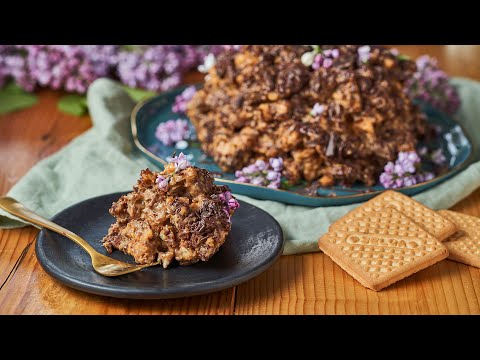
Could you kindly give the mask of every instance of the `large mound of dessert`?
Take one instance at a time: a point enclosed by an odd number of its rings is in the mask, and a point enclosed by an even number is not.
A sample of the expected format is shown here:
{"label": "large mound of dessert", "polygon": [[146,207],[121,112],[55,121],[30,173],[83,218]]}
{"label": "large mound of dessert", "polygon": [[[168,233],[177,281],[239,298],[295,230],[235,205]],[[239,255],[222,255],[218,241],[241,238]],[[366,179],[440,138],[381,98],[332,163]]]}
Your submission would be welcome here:
{"label": "large mound of dessert", "polygon": [[386,163],[394,160],[400,151],[413,151],[426,132],[425,117],[404,92],[406,81],[411,78],[416,69],[415,63],[398,55],[383,46],[318,45],[292,46],[288,45],[268,46],[244,46],[238,51],[226,51],[217,57],[215,65],[209,70],[202,89],[198,91],[188,105],[187,114],[194,125],[203,150],[225,171],[236,171],[258,160],[268,161],[272,157],[283,159],[284,166],[283,175],[292,183],[318,181],[323,187],[335,184],[348,185],[359,182],[368,186],[375,184]]}

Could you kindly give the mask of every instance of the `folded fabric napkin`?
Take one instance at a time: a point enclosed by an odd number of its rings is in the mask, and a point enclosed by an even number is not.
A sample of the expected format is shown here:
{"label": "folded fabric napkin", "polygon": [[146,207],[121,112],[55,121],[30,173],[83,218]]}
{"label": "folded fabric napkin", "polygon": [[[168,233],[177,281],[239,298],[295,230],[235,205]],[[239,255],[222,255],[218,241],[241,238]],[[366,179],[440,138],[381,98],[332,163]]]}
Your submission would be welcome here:
{"label": "folded fabric napkin", "polygon": [[[42,215],[49,218],[70,205],[91,197],[114,192],[127,191],[135,184],[141,170],[148,167],[155,168],[134,146],[130,131],[129,116],[135,104],[116,82],[106,79],[98,79],[88,89],[88,104],[94,127],[75,139],[63,149],[38,163],[9,191],[8,195],[23,203],[28,207]],[[331,223],[357,206],[358,204],[334,207],[314,208],[288,205],[271,201],[264,201],[238,195],[238,198],[263,209],[275,217],[282,227],[287,241],[284,254],[291,254],[318,251],[317,240],[326,231]],[[480,186],[480,157],[477,153],[476,161],[461,173],[437,186],[414,197],[419,201],[435,209],[448,208],[467,196]],[[454,84],[458,86],[462,101],[462,105],[457,118],[464,126],[476,143],[476,148],[480,149],[480,83],[465,79],[453,79]],[[12,228],[25,226],[25,223],[0,210],[0,228]]]}

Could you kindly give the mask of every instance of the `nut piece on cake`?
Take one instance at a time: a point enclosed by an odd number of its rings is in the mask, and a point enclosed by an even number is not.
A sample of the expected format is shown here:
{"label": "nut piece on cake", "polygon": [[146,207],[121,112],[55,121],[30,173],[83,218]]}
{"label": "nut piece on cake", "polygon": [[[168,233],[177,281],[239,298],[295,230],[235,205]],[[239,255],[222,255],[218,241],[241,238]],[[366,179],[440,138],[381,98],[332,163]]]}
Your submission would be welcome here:
{"label": "nut piece on cake", "polygon": [[148,264],[159,261],[166,269],[175,258],[182,266],[201,261],[207,261],[216,253],[224,242],[231,229],[231,217],[239,205],[237,201],[231,194],[228,187],[215,185],[214,179],[207,170],[191,166],[184,155],[180,154],[169,163],[162,172],[154,172],[148,169],[142,171],[141,176],[132,192],[123,196],[111,206],[110,213],[118,220],[110,228],[103,240],[103,245],[110,254],[115,248],[133,257],[138,264]]}
{"label": "nut piece on cake", "polygon": [[320,59],[323,64],[305,64],[302,58],[313,50],[313,46],[271,45],[247,45],[237,52],[227,51],[218,56],[215,66],[210,69],[203,86],[187,105],[187,114],[194,125],[203,150],[225,171],[238,170],[258,160],[280,157],[284,160],[284,174],[292,184],[303,179],[310,182],[319,181],[322,186],[337,184],[350,185],[358,181],[368,186],[374,185],[387,161],[394,161],[399,151],[413,151],[421,138],[427,134],[424,114],[413,104],[404,91],[406,81],[413,76],[416,66],[414,62],[400,58],[383,46],[318,45],[316,58]]}

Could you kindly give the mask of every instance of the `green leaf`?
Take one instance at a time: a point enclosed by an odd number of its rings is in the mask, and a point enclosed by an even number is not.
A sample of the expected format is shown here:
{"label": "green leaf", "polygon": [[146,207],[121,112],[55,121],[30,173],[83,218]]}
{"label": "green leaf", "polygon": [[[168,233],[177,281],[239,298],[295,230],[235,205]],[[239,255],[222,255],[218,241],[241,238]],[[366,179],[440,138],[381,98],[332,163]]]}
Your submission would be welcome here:
{"label": "green leaf", "polygon": [[401,54],[397,56],[397,59],[400,61],[404,61],[409,60],[412,58],[408,56],[403,54]]}
{"label": "green leaf", "polygon": [[3,114],[14,111],[27,108],[32,106],[38,102],[37,96],[26,92],[22,89],[15,83],[8,83],[4,88],[0,90],[0,114]]}
{"label": "green leaf", "polygon": [[134,51],[138,49],[138,45],[121,45],[120,48],[121,50],[130,51]]}
{"label": "green leaf", "polygon": [[157,93],[151,91],[135,88],[128,87],[126,86],[122,86],[122,87],[129,95],[134,101],[138,102],[145,99],[155,96]]}
{"label": "green leaf", "polygon": [[88,109],[86,98],[87,97],[79,95],[73,94],[69,94],[71,95],[66,95],[61,98],[58,103],[57,106],[59,110],[65,113],[78,116],[84,115]]}

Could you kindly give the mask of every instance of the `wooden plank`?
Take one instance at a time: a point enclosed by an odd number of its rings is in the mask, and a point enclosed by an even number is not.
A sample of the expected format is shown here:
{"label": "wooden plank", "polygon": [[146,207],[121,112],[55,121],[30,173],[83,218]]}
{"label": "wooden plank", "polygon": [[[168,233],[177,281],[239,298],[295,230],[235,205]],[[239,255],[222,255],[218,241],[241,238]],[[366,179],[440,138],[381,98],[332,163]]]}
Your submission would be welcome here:
{"label": "wooden plank", "polygon": [[264,274],[238,287],[237,292],[235,314],[277,314],[281,315],[294,314],[480,314],[480,300],[477,295],[480,289],[480,270],[447,260],[422,271],[387,288],[380,292],[376,292],[366,289],[323,254],[318,253],[298,256],[286,256]]}
{"label": "wooden plank", "polygon": [[25,255],[26,252],[31,245],[38,231],[35,227],[30,226],[21,229],[9,230],[0,230],[0,291],[3,285],[12,274],[18,265],[20,261]]}
{"label": "wooden plank", "polygon": [[107,314],[111,315],[130,314],[210,314],[225,315],[233,313],[233,302],[234,292],[233,288],[203,296],[168,300],[141,300],[119,299],[88,294],[65,286],[53,279],[44,272],[37,260],[33,246],[31,246],[15,272],[10,278],[0,292],[0,314]]}

